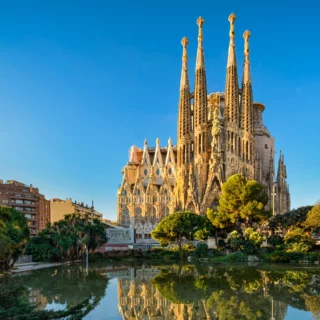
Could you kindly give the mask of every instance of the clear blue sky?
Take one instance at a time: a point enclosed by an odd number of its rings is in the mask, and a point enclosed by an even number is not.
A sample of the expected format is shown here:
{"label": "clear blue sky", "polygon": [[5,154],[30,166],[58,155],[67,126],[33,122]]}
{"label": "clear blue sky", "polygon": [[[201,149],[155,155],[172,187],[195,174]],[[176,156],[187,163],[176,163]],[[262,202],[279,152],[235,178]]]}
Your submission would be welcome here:
{"label": "clear blue sky", "polygon": [[243,31],[248,28],[251,32],[251,58],[254,100],[265,103],[264,121],[276,139],[277,159],[281,148],[285,155],[293,207],[315,203],[320,197],[320,153],[319,130],[320,107],[319,103],[320,81],[320,34],[319,6],[316,1],[278,1],[273,3],[256,1],[31,1],[2,1],[0,13],[0,137],[1,141],[0,178],[18,180],[38,187],[48,197],[71,198],[88,203],[95,199],[96,208],[108,218],[116,219],[116,193],[122,178],[120,171],[127,161],[129,147],[134,144],[142,146],[145,137],[152,146],[158,136],[164,145],[170,135],[176,142],[176,127],[181,61],[181,37],[189,37],[189,66],[191,83],[193,83],[197,37],[196,19],[201,15],[205,18],[204,41],[208,88],[209,92],[224,91],[229,29],[228,15],[233,11],[237,14],[236,29],[237,56],[241,80],[243,57]]}

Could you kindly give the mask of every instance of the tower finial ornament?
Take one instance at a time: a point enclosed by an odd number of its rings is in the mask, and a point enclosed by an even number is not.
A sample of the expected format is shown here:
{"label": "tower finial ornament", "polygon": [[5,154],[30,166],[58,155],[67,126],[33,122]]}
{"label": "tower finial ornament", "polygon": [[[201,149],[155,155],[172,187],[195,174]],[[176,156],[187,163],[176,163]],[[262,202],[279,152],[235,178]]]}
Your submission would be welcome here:
{"label": "tower finial ornament", "polygon": [[[181,43],[183,47],[183,54],[182,58],[183,62],[187,62],[188,58],[187,50],[187,46],[189,42],[189,41],[186,37],[183,37],[182,41],[181,39]],[[183,66],[186,68],[187,70],[187,66]]]}
{"label": "tower finial ornament", "polygon": [[236,15],[233,13],[231,13],[228,18],[228,20],[230,23],[230,30],[229,34],[230,38],[234,39],[235,35],[234,26],[235,24],[234,23],[236,19]]}
{"label": "tower finial ornament", "polygon": [[246,30],[243,35],[243,37],[245,40],[244,49],[244,53],[246,57],[249,55],[249,39],[251,35],[251,34],[249,30]]}
{"label": "tower finial ornament", "polygon": [[197,24],[199,28],[198,37],[198,41],[201,42],[202,42],[203,38],[203,31],[202,27],[204,23],[204,19],[200,16],[197,20]]}

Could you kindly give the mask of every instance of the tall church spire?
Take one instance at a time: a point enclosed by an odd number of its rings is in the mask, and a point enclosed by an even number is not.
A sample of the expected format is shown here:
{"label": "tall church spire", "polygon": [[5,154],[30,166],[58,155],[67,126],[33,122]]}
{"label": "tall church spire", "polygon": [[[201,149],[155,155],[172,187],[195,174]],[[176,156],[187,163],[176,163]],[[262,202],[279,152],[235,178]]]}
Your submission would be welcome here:
{"label": "tall church spire", "polygon": [[251,33],[247,30],[243,33],[244,43],[244,65],[242,85],[242,101],[241,105],[242,111],[242,125],[241,125],[244,135],[244,143],[243,148],[244,154],[244,158],[250,162],[252,162],[253,158],[253,128],[254,130],[253,121],[253,100],[252,85],[250,69],[249,48],[249,40]]}
{"label": "tall church spire", "polygon": [[186,88],[187,89],[189,89],[188,70],[188,59],[187,46],[189,42],[187,38],[185,36],[181,41],[181,43],[183,47],[182,64],[182,68],[180,86],[180,91]]}
{"label": "tall church spire", "polygon": [[235,36],[235,31],[234,31],[236,16],[234,13],[231,13],[228,19],[230,23],[230,30],[229,34],[230,38],[229,45],[227,66],[226,85],[224,116],[229,122],[237,124],[238,126],[240,125],[239,120],[240,116],[239,107],[239,100],[238,77],[237,66],[235,44],[234,38]]}
{"label": "tall church spire", "polygon": [[182,68],[180,86],[180,94],[178,116],[178,162],[180,165],[188,161],[190,157],[188,153],[190,152],[189,143],[186,143],[190,136],[192,130],[191,113],[190,92],[188,76],[188,57],[187,50],[188,40],[185,36],[181,42],[183,47],[182,64]]}
{"label": "tall church spire", "polygon": [[202,27],[204,23],[204,19],[200,16],[197,20],[197,24],[199,28],[198,35],[198,45],[196,63],[196,73],[194,95],[194,116],[195,138],[195,154],[201,153],[205,151],[205,147],[207,144],[206,139],[206,135],[203,131],[206,129],[202,127],[207,123],[207,96],[206,75],[204,59],[203,38],[203,31]]}
{"label": "tall church spire", "polygon": [[251,33],[247,30],[243,33],[244,41],[244,65],[242,85],[242,129],[249,134],[253,134],[253,101],[252,86],[250,69],[249,48],[249,40]]}

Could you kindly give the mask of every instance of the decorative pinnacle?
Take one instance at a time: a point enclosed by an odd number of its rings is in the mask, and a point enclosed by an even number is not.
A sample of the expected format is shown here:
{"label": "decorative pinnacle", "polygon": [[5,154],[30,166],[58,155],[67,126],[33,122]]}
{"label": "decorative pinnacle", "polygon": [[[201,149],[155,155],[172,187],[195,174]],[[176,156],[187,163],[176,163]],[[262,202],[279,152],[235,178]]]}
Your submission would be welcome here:
{"label": "decorative pinnacle", "polygon": [[200,16],[197,20],[197,25],[201,28],[204,23],[204,19]]}
{"label": "decorative pinnacle", "polygon": [[235,36],[234,25],[234,23],[236,19],[236,15],[233,13],[231,13],[228,18],[228,20],[230,23],[230,30],[229,35],[231,39],[232,37],[232,40]]}
{"label": "decorative pinnacle", "polygon": [[185,36],[181,41],[181,43],[183,47],[183,54],[182,58],[185,63],[188,59],[187,48],[187,46],[189,42],[187,38]]}
{"label": "decorative pinnacle", "polygon": [[168,144],[170,147],[172,145],[172,141],[171,137],[169,137]]}
{"label": "decorative pinnacle", "polygon": [[156,145],[160,145],[160,141],[158,137],[156,140]]}
{"label": "decorative pinnacle", "polygon": [[251,35],[250,31],[248,30],[246,30],[243,35],[243,37],[245,40],[244,50],[244,54],[247,55],[249,54],[249,39]]}
{"label": "decorative pinnacle", "polygon": [[199,28],[198,41],[202,41],[203,36],[202,31],[202,26],[204,23],[204,19],[200,16],[197,20],[197,24]]}
{"label": "decorative pinnacle", "polygon": [[181,41],[181,43],[183,47],[187,47],[187,46],[189,42],[189,40],[185,37],[183,37]]}
{"label": "decorative pinnacle", "polygon": [[228,21],[230,21],[230,23],[234,23],[234,22],[236,19],[236,15],[233,13],[231,13],[228,18]]}
{"label": "decorative pinnacle", "polygon": [[144,140],[144,145],[147,146],[147,139]]}

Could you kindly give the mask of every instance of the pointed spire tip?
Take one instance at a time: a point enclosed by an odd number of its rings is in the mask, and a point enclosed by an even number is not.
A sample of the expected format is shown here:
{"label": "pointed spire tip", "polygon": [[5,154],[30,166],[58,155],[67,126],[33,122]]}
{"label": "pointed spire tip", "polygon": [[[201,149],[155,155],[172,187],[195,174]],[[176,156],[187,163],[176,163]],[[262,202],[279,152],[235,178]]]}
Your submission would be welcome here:
{"label": "pointed spire tip", "polygon": [[251,34],[252,33],[248,30],[246,30],[243,34],[243,38],[248,41],[249,37],[250,39]]}
{"label": "pointed spire tip", "polygon": [[232,23],[236,20],[236,16],[233,12],[229,15],[228,20],[228,21]]}
{"label": "pointed spire tip", "polygon": [[181,43],[183,47],[187,47],[187,46],[189,42],[188,38],[187,37],[183,37],[181,41]]}
{"label": "pointed spire tip", "polygon": [[204,23],[204,19],[200,16],[197,20],[197,22],[196,22],[199,27],[201,28]]}

